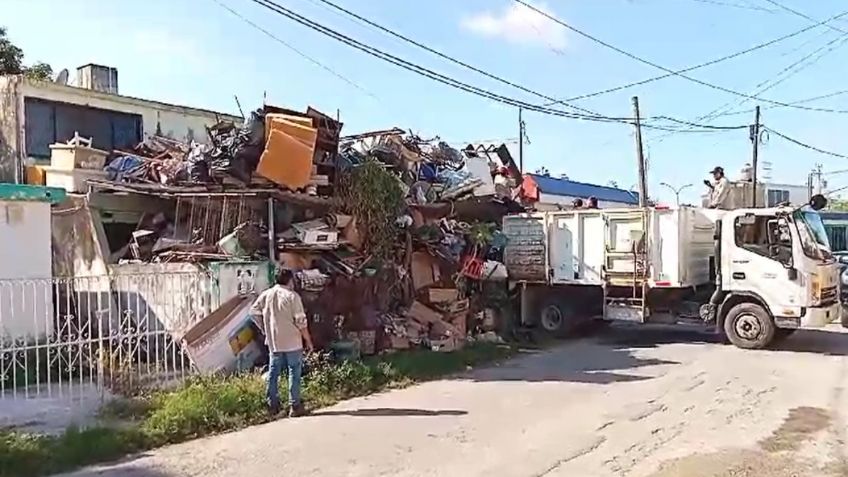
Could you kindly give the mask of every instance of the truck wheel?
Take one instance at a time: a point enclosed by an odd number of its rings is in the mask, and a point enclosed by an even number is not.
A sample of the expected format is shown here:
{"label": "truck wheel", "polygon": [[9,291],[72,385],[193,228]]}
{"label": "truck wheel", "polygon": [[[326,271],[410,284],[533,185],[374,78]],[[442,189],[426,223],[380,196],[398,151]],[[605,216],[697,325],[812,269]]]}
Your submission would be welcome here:
{"label": "truck wheel", "polygon": [[565,337],[573,331],[575,323],[575,318],[573,309],[567,304],[555,299],[551,299],[543,302],[539,316],[539,324],[542,329],[547,332],[558,337]]}
{"label": "truck wheel", "polygon": [[762,349],[771,344],[775,337],[776,327],[772,319],[762,306],[751,303],[743,303],[733,307],[726,316],[724,322],[724,331],[731,343],[740,348],[747,349]]}

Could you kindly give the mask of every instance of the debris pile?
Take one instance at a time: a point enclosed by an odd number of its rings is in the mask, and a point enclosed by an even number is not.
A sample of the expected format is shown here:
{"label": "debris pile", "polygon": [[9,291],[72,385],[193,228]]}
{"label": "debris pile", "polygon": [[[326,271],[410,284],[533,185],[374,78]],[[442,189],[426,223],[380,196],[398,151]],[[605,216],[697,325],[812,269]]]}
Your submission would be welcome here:
{"label": "debris pile", "polygon": [[341,138],[342,123],[310,108],[304,113],[267,105],[251,113],[244,125],[223,122],[207,129],[208,143],[184,143],[159,136],[148,137],[132,151],[115,151],[105,167],[108,181],[93,181],[100,190],[156,196],[166,204],[162,211],[144,216],[124,249],[115,253],[119,259],[138,262],[256,260],[269,260],[295,271],[297,288],[303,297],[315,345],[363,355],[418,347],[451,352],[473,339],[497,340],[497,325],[508,306],[502,253],[506,238],[499,231],[502,215],[523,210],[512,194],[523,178],[505,146],[473,146],[457,150],[438,138],[428,140],[396,128]]}

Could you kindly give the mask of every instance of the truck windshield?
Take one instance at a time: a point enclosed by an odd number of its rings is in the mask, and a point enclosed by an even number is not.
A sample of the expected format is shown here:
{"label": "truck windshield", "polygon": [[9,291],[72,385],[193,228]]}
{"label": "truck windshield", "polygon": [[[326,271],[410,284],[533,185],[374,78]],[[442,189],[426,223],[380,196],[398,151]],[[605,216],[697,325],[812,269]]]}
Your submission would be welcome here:
{"label": "truck windshield", "polygon": [[793,218],[798,227],[802,245],[805,255],[811,258],[828,260],[833,257],[824,225],[820,216],[817,212],[808,206],[796,210],[793,214]]}

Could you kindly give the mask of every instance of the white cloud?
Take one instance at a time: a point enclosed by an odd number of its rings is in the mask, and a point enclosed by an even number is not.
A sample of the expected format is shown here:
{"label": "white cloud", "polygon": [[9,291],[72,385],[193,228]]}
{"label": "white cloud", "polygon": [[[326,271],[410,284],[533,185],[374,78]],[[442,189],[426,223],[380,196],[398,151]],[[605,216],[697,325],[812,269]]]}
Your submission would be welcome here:
{"label": "white cloud", "polygon": [[[518,3],[513,3],[500,12],[484,11],[466,18],[462,22],[462,26],[467,30],[486,37],[503,39],[513,43],[540,46],[545,46],[559,50],[563,49],[567,43],[566,31],[563,27],[541,14]],[[533,5],[541,11],[552,14],[551,10],[543,2]]]}

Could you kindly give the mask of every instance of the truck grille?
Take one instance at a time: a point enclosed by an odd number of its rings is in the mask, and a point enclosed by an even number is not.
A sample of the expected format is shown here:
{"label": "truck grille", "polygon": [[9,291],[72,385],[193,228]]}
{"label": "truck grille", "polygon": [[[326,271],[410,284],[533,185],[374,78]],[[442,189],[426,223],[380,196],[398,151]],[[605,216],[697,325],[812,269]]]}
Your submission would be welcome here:
{"label": "truck grille", "polygon": [[822,289],[821,296],[821,302],[824,304],[830,304],[837,301],[838,290],[836,286],[831,287],[826,287]]}

